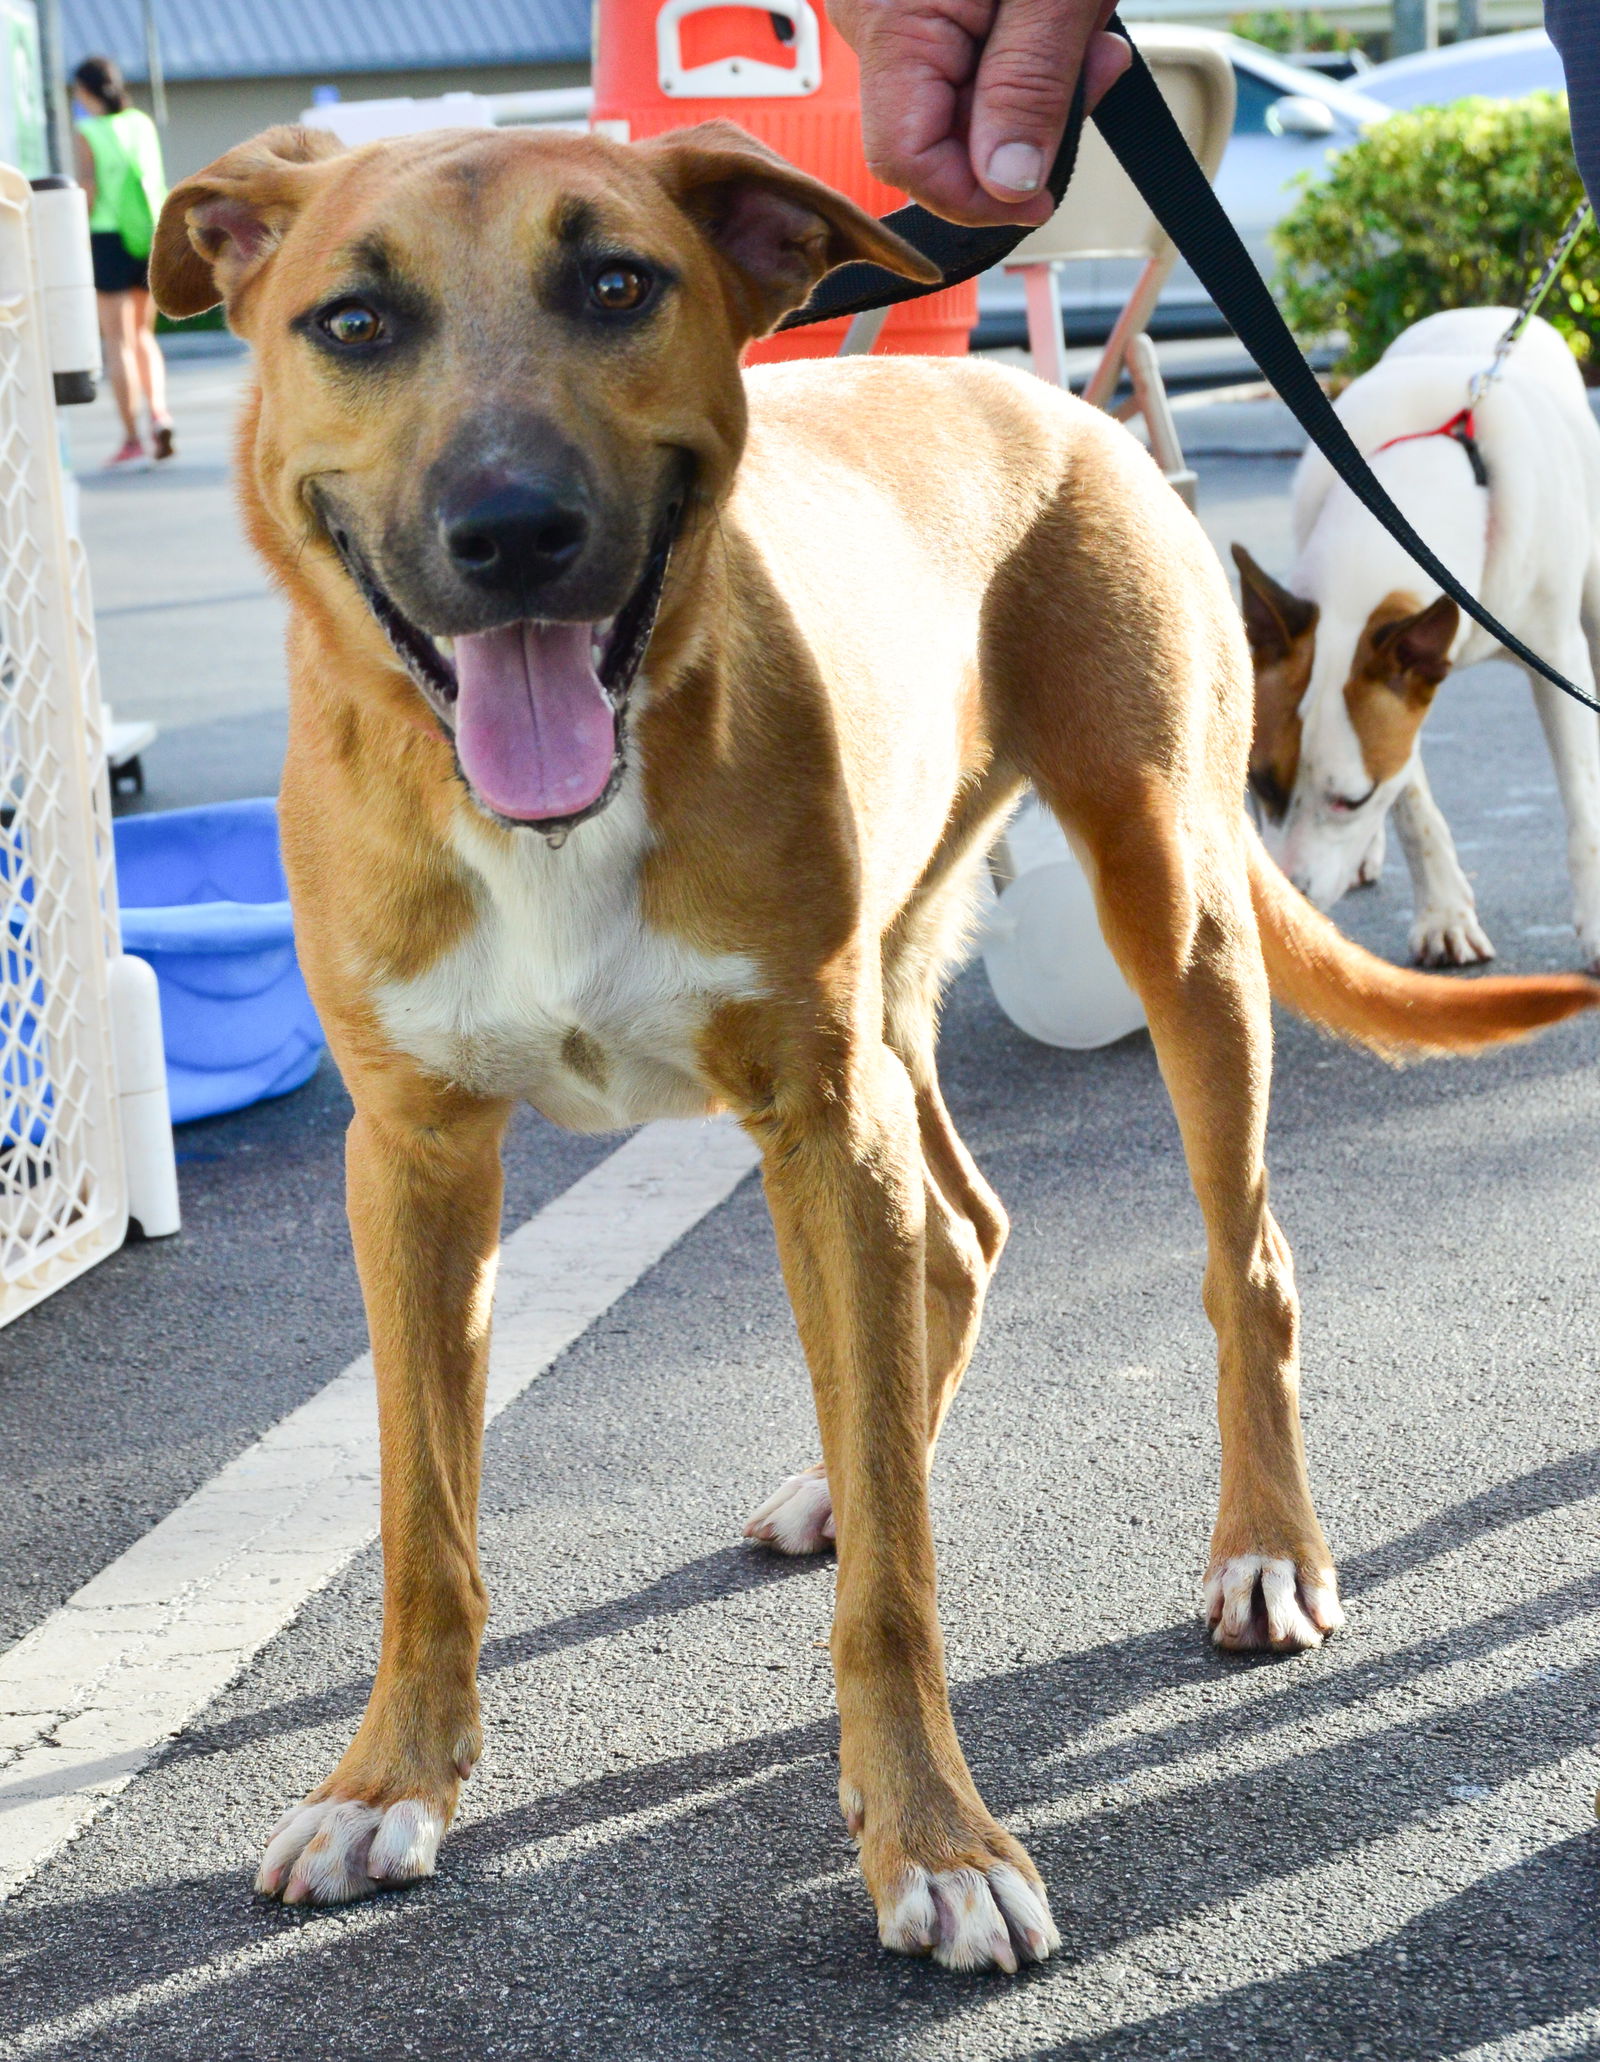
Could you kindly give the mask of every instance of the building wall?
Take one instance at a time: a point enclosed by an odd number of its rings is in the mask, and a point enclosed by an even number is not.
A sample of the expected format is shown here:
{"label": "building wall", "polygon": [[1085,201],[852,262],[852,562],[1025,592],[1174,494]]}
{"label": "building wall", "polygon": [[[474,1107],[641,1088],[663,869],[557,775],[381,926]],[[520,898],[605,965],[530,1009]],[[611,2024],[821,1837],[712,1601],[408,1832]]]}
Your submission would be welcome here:
{"label": "building wall", "polygon": [[[345,99],[432,97],[452,90],[485,93],[534,90],[587,83],[588,67],[583,64],[351,74],[323,73],[288,78],[174,82],[167,87],[168,121],[164,142],[167,176],[171,184],[208,164],[237,143],[275,124],[295,121],[312,102],[312,87],[332,83]],[[134,99],[148,110],[149,90],[142,83],[131,88]]]}

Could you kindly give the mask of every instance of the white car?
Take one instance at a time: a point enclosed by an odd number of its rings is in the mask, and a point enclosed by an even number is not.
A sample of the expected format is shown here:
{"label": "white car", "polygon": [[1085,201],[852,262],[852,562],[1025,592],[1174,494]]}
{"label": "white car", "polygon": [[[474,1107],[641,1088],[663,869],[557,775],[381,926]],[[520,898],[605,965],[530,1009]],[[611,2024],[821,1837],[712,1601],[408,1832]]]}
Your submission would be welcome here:
{"label": "white car", "polygon": [[1372,67],[1360,75],[1361,92],[1392,110],[1444,103],[1472,95],[1511,100],[1541,89],[1565,91],[1565,79],[1560,56],[1543,28],[1477,38],[1459,44],[1406,56]]}
{"label": "white car", "polygon": [[[1298,175],[1321,170],[1328,160],[1392,110],[1364,90],[1377,71],[1360,73],[1358,87],[1291,64],[1243,38],[1219,34],[1211,37],[1232,63],[1237,94],[1234,125],[1214,189],[1259,269],[1269,278],[1276,262],[1269,233],[1294,202]],[[1062,268],[1062,302],[1069,343],[1093,343],[1105,338],[1141,269],[1136,261],[1083,260]],[[1211,301],[1182,262],[1175,267],[1150,326],[1155,335],[1214,334],[1223,327]],[[980,281],[980,323],[973,342],[986,346],[1025,341],[1022,285],[1018,278],[996,271]]]}

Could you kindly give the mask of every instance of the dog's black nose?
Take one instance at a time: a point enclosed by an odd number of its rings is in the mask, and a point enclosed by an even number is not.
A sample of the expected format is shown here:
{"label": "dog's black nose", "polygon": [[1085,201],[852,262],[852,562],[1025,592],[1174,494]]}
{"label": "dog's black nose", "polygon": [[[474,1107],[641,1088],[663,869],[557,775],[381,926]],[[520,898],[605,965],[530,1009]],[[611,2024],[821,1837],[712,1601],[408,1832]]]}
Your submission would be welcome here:
{"label": "dog's black nose", "polygon": [[556,580],[578,557],[590,533],[590,518],[578,489],[541,483],[502,483],[465,506],[441,515],[441,535],[454,566],[472,584],[496,592],[530,594]]}

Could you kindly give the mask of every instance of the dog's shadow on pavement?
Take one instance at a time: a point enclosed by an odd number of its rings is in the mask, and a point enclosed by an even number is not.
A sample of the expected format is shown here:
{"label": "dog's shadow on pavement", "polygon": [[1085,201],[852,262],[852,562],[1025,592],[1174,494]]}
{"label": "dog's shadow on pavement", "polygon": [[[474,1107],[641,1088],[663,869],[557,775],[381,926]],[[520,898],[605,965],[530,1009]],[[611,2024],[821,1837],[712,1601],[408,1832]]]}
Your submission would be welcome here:
{"label": "dog's shadow on pavement", "polygon": [[[670,1571],[636,1591],[576,1611],[544,1625],[486,1640],[479,1661],[480,1679],[572,1646],[632,1631],[655,1620],[664,1620],[790,1579],[816,1573],[819,1564],[737,1545],[723,1548]],[[168,1759],[202,1759],[257,1741],[329,1723],[339,1718],[358,1719],[366,1704],[371,1679],[365,1678],[187,1732],[169,1750]]]}
{"label": "dog's shadow on pavement", "polygon": [[[1546,1671],[1463,1703],[1419,1700],[1417,1712],[1251,1763],[1251,1741],[1265,1732],[1293,1738],[1386,1692],[1426,1691],[1431,1678],[1600,1608],[1600,1571],[1456,1627],[1342,1666],[1233,1660],[1210,1653],[1186,1623],[956,1684],[953,1699],[963,1739],[989,1805],[1024,1831],[1055,1899],[1064,1953],[1014,1985],[933,1971],[882,1953],[835,1811],[836,1725],[822,1720],[613,1771],[458,1827],[437,1885],[310,1921],[255,1901],[229,1871],[71,1905],[72,1955],[63,1975],[61,1904],[15,1909],[0,1930],[0,2031],[41,2026],[141,1984],[158,1991],[112,2009],[142,2059],[193,2054],[199,1999],[208,2025],[266,2025],[285,1986],[314,1980],[319,2023],[351,2030],[328,2056],[388,2053],[375,2010],[427,1991],[426,1971],[470,1963],[494,1976],[452,2007],[450,2055],[768,2058],[952,2053],[958,2026],[977,2055],[1158,2058],[1252,2052],[1324,2062],[1364,2053],[1427,2062],[1600,2005],[1600,1957],[1588,1951],[1600,1890],[1596,1839],[1573,1837],[1495,1871],[1467,1861],[1474,1879],[1408,1921],[1361,1950],[1327,1958],[1301,1916],[1302,1963],[1285,1974],[1190,2001],[1183,1988],[1205,1970],[1153,1971],[1172,1980],[1134,2024],[1092,2038],[1070,2039],[1077,1971],[1120,1954],[1148,1986],[1140,1936],[1213,1912],[1258,1893],[1446,1813],[1464,1775],[1497,1787],[1593,1745],[1600,1730],[1600,1663]],[[489,1643],[490,1673],[806,1572],[808,1565],[733,1547],[688,1563],[635,1592]],[[1387,1581],[1526,1519],[1600,1494],[1600,1451],[1571,1456],[1469,1498],[1348,1564],[1349,1591]],[[236,1750],[265,1735],[359,1710],[366,1685],[350,1682],[323,1697],[212,1729],[178,1754]],[[1087,1738],[1090,1727],[1176,1692],[1177,1717]],[[28,2053],[106,2053],[88,2027]],[[1214,1694],[1243,1668],[1256,1678],[1248,1701]],[[1257,1922],[1276,1931],[1292,1922],[1292,1899]]]}

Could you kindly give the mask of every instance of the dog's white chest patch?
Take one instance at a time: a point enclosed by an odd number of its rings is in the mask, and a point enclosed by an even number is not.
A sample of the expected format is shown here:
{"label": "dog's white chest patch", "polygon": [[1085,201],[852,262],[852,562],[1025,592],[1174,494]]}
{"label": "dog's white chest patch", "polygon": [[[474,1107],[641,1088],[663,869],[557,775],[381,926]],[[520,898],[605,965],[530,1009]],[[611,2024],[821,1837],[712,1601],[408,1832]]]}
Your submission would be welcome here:
{"label": "dog's white chest patch", "polygon": [[433,1072],[478,1093],[526,1100],[554,1121],[578,1130],[600,1130],[707,1112],[713,1099],[696,1066],[695,1039],[719,1001],[760,992],[754,967],[740,956],[710,956],[645,925],[638,885],[648,837],[636,781],[630,781],[601,815],[576,829],[558,850],[531,832],[507,842],[463,811],[456,817],[455,848],[480,887],[480,916],[469,935],[413,979],[381,985],[374,1000],[393,1045]]}

